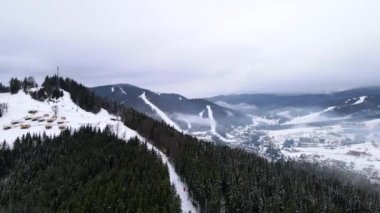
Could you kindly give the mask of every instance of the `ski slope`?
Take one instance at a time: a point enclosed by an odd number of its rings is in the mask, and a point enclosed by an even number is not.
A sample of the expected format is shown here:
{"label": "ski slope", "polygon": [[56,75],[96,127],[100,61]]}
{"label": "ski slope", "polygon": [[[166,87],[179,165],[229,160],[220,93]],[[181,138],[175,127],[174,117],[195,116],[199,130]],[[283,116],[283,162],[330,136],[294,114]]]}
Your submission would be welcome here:
{"label": "ski slope", "polygon": [[221,140],[228,143],[233,143],[237,141],[230,139],[228,139],[226,138],[221,135],[216,131],[216,127],[217,123],[215,119],[214,120],[213,112],[210,105],[208,105],[206,106],[208,113],[208,114],[210,125],[210,130],[212,134],[216,136]]}
{"label": "ski slope", "polygon": [[151,107],[151,109],[157,113],[163,121],[164,121],[169,125],[175,128],[176,130],[181,131],[182,131],[180,127],[173,121],[161,110],[151,102],[150,102],[146,96],[145,91],[143,94],[139,96],[145,103]]}
{"label": "ski slope", "polygon": [[202,118],[203,118],[203,117],[205,110],[203,110],[199,113],[199,117]]}
{"label": "ski slope", "polygon": [[368,97],[366,96],[363,96],[359,97],[357,101],[351,105],[356,105],[364,103],[366,98]]}
{"label": "ski slope", "polygon": [[198,212],[196,207],[192,204],[192,199],[190,199],[190,197],[188,189],[185,183],[182,182],[180,178],[175,171],[174,167],[170,162],[167,156],[166,155],[151,144],[147,142],[146,144],[147,144],[148,149],[153,150],[157,153],[158,153],[161,158],[162,162],[168,166],[170,182],[174,185],[175,189],[181,200],[181,206],[182,212],[187,212],[192,211],[190,212],[194,213]]}
{"label": "ski slope", "polygon": [[327,118],[323,116],[323,112],[324,113],[331,111],[335,109],[335,106],[331,106],[333,107],[328,107],[328,108],[322,111],[314,113],[312,113],[308,115],[297,117],[289,121],[284,123],[285,124],[304,124],[309,123],[322,121],[331,118]]}
{"label": "ski slope", "polygon": [[128,95],[127,94],[124,89],[120,86],[119,87],[119,88],[122,94],[123,93],[124,95]]}
{"label": "ski slope", "polygon": [[192,200],[190,197],[187,185],[181,180],[178,174],[177,174],[173,165],[169,160],[167,156],[144,138],[139,135],[138,133],[133,130],[132,130],[123,124],[119,125],[118,125],[116,130],[113,130],[118,132],[118,137],[127,141],[130,139],[129,135],[127,134],[123,134],[123,132],[129,132],[131,133],[140,139],[140,141],[146,144],[149,150],[153,150],[157,153],[161,160],[163,164],[166,164],[168,168],[169,174],[170,183],[174,186],[178,196],[180,197],[181,201],[181,206],[182,212],[187,212],[192,211],[190,212],[194,213],[198,212],[196,207],[193,205]]}

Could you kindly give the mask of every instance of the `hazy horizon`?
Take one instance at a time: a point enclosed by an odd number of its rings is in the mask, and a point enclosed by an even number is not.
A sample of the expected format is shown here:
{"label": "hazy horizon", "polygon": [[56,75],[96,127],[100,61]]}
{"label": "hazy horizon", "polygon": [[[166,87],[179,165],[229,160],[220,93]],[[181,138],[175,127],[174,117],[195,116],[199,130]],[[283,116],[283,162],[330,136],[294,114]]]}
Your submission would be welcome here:
{"label": "hazy horizon", "polygon": [[317,93],[369,86],[380,85],[379,71],[380,63],[380,28],[378,27],[380,2],[373,0],[359,2],[354,0],[314,1],[289,0],[217,1],[212,0],[198,1],[182,1],[164,0],[159,2],[146,0],[137,2],[120,0],[111,2],[97,1],[67,1],[26,0],[3,2],[0,8],[0,25],[2,29],[0,36],[0,79],[4,83],[11,77],[35,76],[40,81],[45,75],[54,75],[56,66],[60,66],[61,76],[70,77],[90,87],[109,84],[126,83],[159,92],[179,93],[187,97],[207,97],[226,94],[259,93]]}

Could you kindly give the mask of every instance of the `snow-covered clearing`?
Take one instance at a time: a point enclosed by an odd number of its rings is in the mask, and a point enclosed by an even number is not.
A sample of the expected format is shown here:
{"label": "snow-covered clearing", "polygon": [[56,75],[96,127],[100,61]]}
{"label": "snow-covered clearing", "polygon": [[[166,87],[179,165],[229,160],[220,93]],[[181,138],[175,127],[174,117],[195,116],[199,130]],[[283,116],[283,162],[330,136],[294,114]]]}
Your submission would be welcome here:
{"label": "snow-covered clearing", "polygon": [[145,91],[143,94],[139,96],[145,103],[151,107],[151,109],[157,113],[163,121],[164,121],[169,125],[175,128],[176,130],[181,131],[182,131],[180,127],[173,121],[161,110],[151,102],[150,102],[146,96]]}
{"label": "snow-covered clearing", "polygon": [[357,101],[351,105],[356,105],[364,103],[364,102],[367,97],[368,96],[363,96],[359,97]]}
{"label": "snow-covered clearing", "polygon": [[[110,115],[107,111],[102,109],[99,113],[95,114],[85,111],[72,102],[70,96],[71,95],[64,91],[64,96],[54,102],[50,101],[41,102],[33,99],[22,91],[21,91],[16,95],[12,95],[9,93],[0,93],[0,101],[8,104],[8,111],[0,120],[1,129],[0,130],[0,141],[6,141],[12,148],[15,139],[27,133],[34,134],[42,134],[44,133],[49,136],[55,136],[61,133],[61,128],[69,127],[73,130],[80,128],[81,126],[88,125],[102,129],[103,129],[107,126],[115,126],[119,124],[118,119],[114,116]],[[53,106],[58,106],[58,111],[56,117],[54,117]],[[126,137],[130,137],[136,136],[125,131]],[[8,125],[10,129],[6,130],[3,128]],[[24,129],[21,129],[21,126],[28,126]],[[30,113],[30,111],[37,111],[34,113]]]}

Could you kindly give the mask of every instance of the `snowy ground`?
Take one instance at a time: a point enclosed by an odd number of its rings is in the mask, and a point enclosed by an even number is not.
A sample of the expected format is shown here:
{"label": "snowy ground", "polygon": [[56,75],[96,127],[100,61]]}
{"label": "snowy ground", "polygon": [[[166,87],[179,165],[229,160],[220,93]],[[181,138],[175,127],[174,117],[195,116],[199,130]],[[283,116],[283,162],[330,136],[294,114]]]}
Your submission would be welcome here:
{"label": "snowy ground", "polygon": [[[376,182],[380,182],[380,119],[366,121],[364,122],[337,122],[336,124],[316,127],[303,124],[288,126],[278,125],[273,119],[273,122],[264,118],[252,117],[257,121],[250,125],[236,128],[228,133],[238,141],[249,141],[256,136],[260,138],[259,142],[260,146],[258,147],[252,143],[245,143],[240,145],[240,147],[257,150],[261,153],[265,153],[266,147],[271,146],[278,148],[283,155],[290,159],[299,159],[312,162],[315,162],[352,171],[365,175]],[[302,123],[320,119],[316,113],[292,121],[298,121]],[[292,141],[293,144],[286,146],[285,141]],[[275,126],[279,129],[273,128]],[[323,111],[331,109],[329,108]]]}
{"label": "snowy ground", "polygon": [[[13,96],[9,93],[0,93],[0,103],[4,103],[8,104],[8,110],[0,120],[1,129],[0,130],[0,141],[6,141],[12,147],[16,138],[28,133],[33,134],[45,134],[49,136],[55,136],[60,134],[61,130],[59,127],[63,125],[68,128],[77,129],[83,126],[91,125],[92,127],[103,129],[107,126],[116,133],[119,138],[127,140],[133,137],[137,137],[142,141],[147,141],[133,130],[127,127],[114,116],[102,109],[99,113],[95,114],[85,111],[72,102],[69,94],[65,91],[63,97],[54,102],[40,102],[33,99],[22,91]],[[153,149],[158,153],[163,163],[168,166],[170,181],[175,187],[177,193],[181,200],[181,208],[183,212],[198,212],[190,198],[186,184],[181,181],[172,164],[168,161],[168,157],[151,144],[147,142],[148,149]],[[52,109],[53,106],[58,106],[57,118],[51,123],[46,121],[53,118],[54,113]],[[29,125],[30,127],[26,129],[21,129],[21,125]],[[46,125],[51,125],[52,129],[46,129]],[[4,127],[11,127],[5,131]],[[28,111],[36,111],[33,114]],[[34,122],[31,120],[37,118]]]}
{"label": "snowy ground", "polygon": [[[295,146],[290,148],[282,148],[282,153],[290,158],[297,159],[304,158],[310,161],[321,162],[329,164],[337,164],[337,166],[364,174],[371,178],[377,179],[380,174],[380,140],[376,135],[372,135],[365,130],[361,134],[361,131],[354,132],[348,131],[348,128],[337,125],[336,126],[322,127],[305,127],[274,131],[267,131],[271,141],[280,148],[283,147],[285,140],[291,139],[295,141]],[[365,135],[361,135],[366,132],[368,133]]]}
{"label": "snowy ground", "polygon": [[[76,129],[84,125],[89,125],[103,129],[108,125],[114,126],[119,124],[115,116],[110,115],[107,111],[102,110],[97,114],[87,112],[80,108],[72,102],[68,93],[64,92],[64,96],[56,102],[42,102],[34,100],[28,95],[21,91],[16,95],[12,95],[8,93],[0,93],[0,102],[7,103],[8,105],[8,111],[0,120],[1,129],[0,130],[0,141],[6,141],[11,147],[16,138],[27,133],[36,134],[45,134],[50,136],[57,135],[61,132],[58,126],[69,127],[72,129]],[[56,120],[53,118],[54,114],[52,107],[54,106],[58,106],[58,112]],[[124,133],[129,137],[134,137],[135,135],[128,131]],[[30,125],[30,127],[26,129],[21,129],[21,125]],[[51,129],[46,129],[46,125],[51,125]],[[30,109],[36,111],[35,113],[29,113]],[[7,126],[12,128],[5,130],[3,129]],[[48,121],[49,119],[53,120],[50,124]],[[38,119],[33,122],[32,119]],[[12,125],[12,122],[17,123]]]}

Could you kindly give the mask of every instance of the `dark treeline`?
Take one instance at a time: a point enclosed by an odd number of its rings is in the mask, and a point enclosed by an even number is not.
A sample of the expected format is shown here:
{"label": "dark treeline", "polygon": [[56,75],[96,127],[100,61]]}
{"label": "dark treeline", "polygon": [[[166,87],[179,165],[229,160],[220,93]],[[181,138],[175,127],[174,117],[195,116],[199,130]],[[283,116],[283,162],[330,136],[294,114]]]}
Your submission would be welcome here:
{"label": "dark treeline", "polygon": [[167,166],[163,165],[156,153],[147,149],[146,145],[141,144],[137,139],[132,139],[127,143],[114,137],[108,130],[102,133],[86,127],[73,134],[65,130],[59,137],[51,138],[28,135],[14,142],[14,148],[10,149],[4,144],[0,151],[0,212],[180,212],[180,201],[169,181]]}
{"label": "dark treeline", "polygon": [[[121,108],[119,110],[126,125],[131,128],[136,130],[166,154],[174,164],[178,173],[189,186],[192,197],[203,212],[219,212],[223,210],[227,212],[380,212],[380,200],[378,192],[371,189],[371,185],[365,181],[360,185],[354,185],[344,177],[330,169],[307,163],[297,162],[270,162],[254,154],[220,145],[200,141],[193,137],[178,132],[164,123],[153,119],[132,109]],[[64,80],[71,82],[72,88],[62,88],[70,92],[73,97],[79,97],[74,91],[81,91],[87,101],[77,102],[79,106],[89,111],[96,109],[103,108],[115,113],[115,104],[96,96],[83,86],[78,84],[71,80]],[[88,102],[96,105],[89,107]]]}
{"label": "dark treeline", "polygon": [[10,91],[9,87],[5,86],[0,82],[0,93],[10,92],[8,91]]}
{"label": "dark treeline", "polygon": [[67,78],[58,77],[57,75],[50,77],[48,75],[42,85],[43,86],[40,90],[33,93],[32,97],[37,100],[44,100],[48,98],[58,98],[63,96],[63,92],[57,89],[58,87],[66,91],[70,94],[72,101],[85,110],[91,112],[95,113],[99,112],[101,108],[107,109],[112,113],[116,113],[116,105],[109,101],[103,100],[103,98],[97,97],[94,93],[84,86],[71,79]]}
{"label": "dark treeline", "polygon": [[0,89],[4,91],[2,92],[11,92],[9,93],[14,94],[18,93],[18,91],[22,89],[26,92],[28,89],[39,86],[36,83],[34,78],[32,77],[27,77],[29,78],[24,78],[24,80],[23,81],[19,80],[16,78],[11,78],[10,82],[9,83],[9,88],[2,85],[0,85]]}
{"label": "dark treeline", "polygon": [[163,123],[152,119],[133,110],[127,110],[124,115],[126,124],[137,131],[145,137],[151,140],[153,144],[165,152],[175,164],[176,170],[188,185],[192,195],[204,212],[220,212],[223,208],[227,212],[380,212],[380,198],[378,192],[371,189],[372,185],[367,181],[363,179],[360,186],[355,186],[343,175],[330,169],[307,163],[297,162],[285,162],[281,161],[272,163],[254,154],[245,151],[211,143],[202,142],[190,136],[180,133]]}
{"label": "dark treeline", "polygon": [[8,104],[6,103],[0,103],[0,116],[1,118],[4,114],[5,113],[7,112],[8,108]]}

